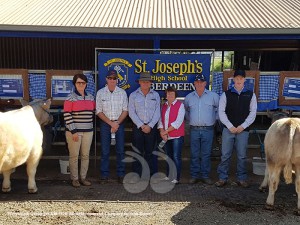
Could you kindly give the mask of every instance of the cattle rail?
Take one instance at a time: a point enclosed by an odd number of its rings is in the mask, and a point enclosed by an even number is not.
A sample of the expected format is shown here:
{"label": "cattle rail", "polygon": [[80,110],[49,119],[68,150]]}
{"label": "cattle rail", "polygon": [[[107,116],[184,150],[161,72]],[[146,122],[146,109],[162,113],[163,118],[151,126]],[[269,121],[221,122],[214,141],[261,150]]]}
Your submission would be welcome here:
{"label": "cattle rail", "polygon": [[[60,155],[50,156],[44,155],[43,154],[42,159],[68,159],[68,156],[64,155]],[[251,129],[249,133],[253,135],[256,134],[262,134],[262,135],[266,134],[267,130],[265,129]],[[66,144],[65,142],[55,141],[50,144],[53,146],[65,146]],[[250,149],[256,149],[261,148],[261,144],[249,144],[248,147]],[[54,131],[54,129],[57,129],[56,132],[64,133],[65,129],[62,125],[61,127],[57,128],[52,127],[52,131]],[[62,110],[60,109],[51,109],[51,111],[50,112],[54,114],[59,112],[62,113]],[[257,112],[257,115],[261,116],[266,116],[267,114],[267,112]],[[99,158],[101,157],[96,155],[96,151],[95,149],[95,154],[94,156],[90,156],[91,159],[101,159]],[[101,143],[97,141],[96,142],[96,147],[98,150],[100,145],[101,147]],[[299,116],[300,114],[300,112],[293,112],[293,116]],[[125,132],[132,132],[132,129],[130,128],[125,128]],[[131,143],[130,142],[126,142],[125,145],[125,147],[130,147],[131,145]],[[97,127],[96,129],[96,133],[100,131],[99,127]],[[189,132],[187,132],[187,135],[189,135]],[[263,122],[263,117],[262,118],[262,124]],[[189,143],[185,145],[188,146]],[[99,137],[96,138],[99,139]]]}

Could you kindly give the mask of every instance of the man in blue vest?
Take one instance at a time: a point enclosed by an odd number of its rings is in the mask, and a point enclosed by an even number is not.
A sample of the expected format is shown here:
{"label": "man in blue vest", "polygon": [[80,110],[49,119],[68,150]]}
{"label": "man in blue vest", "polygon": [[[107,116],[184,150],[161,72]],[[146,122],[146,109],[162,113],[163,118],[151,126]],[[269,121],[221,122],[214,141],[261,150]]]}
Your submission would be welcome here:
{"label": "man in blue vest", "polygon": [[245,77],[245,70],[236,70],[233,77],[234,87],[228,90],[221,95],[219,103],[219,115],[221,122],[225,125],[222,134],[222,151],[221,162],[218,167],[219,180],[214,184],[218,187],[222,187],[227,184],[230,161],[234,145],[237,153],[237,184],[240,186],[245,188],[250,186],[247,182],[247,170],[246,165],[247,149],[249,133],[249,127],[255,120],[257,108],[257,102],[255,94],[252,91],[248,90],[244,87]]}

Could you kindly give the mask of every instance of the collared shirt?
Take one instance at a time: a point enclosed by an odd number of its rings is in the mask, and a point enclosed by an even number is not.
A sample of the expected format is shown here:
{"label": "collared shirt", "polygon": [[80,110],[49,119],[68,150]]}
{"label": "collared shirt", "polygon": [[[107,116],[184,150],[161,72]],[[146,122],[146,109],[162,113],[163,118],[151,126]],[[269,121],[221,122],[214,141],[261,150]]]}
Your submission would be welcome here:
{"label": "collared shirt", "polygon": [[97,93],[96,100],[96,114],[102,112],[108,119],[113,120],[118,120],[123,111],[128,111],[128,98],[126,92],[122,89],[118,87],[117,86],[113,92],[109,91],[108,87],[106,86],[98,91]]}
{"label": "collared shirt", "polygon": [[[171,126],[177,129],[180,127],[184,120],[185,113],[185,109],[183,104],[181,104],[179,109],[177,117],[175,121],[171,123]],[[163,127],[163,125],[161,117],[160,117],[158,125],[158,129],[161,128],[164,128],[166,131],[168,128],[169,121],[170,107],[167,101],[166,103],[168,106],[168,107],[165,114],[165,126]],[[177,137],[168,137],[169,141],[171,139],[179,138]],[[176,99],[170,104],[174,105],[177,101]]]}
{"label": "collared shirt", "polygon": [[156,125],[160,117],[160,99],[159,94],[155,91],[151,89],[150,90],[146,96],[143,94],[140,88],[138,88],[138,89],[130,94],[129,99],[129,116],[132,120],[135,125],[136,125],[139,129],[142,125],[147,124],[152,128]]}
{"label": "collared shirt", "polygon": [[[220,98],[219,107],[219,116],[222,123],[229,129],[233,127],[233,125],[229,120],[227,116],[225,111],[227,102],[227,100],[225,92],[223,92]],[[257,105],[257,101],[255,93],[254,92],[250,102],[249,110],[250,112],[248,116],[245,121],[240,125],[245,129],[251,125],[254,121],[256,117]],[[231,91],[235,92],[238,94],[239,94],[244,91],[246,91],[247,90],[243,88],[239,93],[235,88],[232,88]]]}
{"label": "collared shirt", "polygon": [[198,95],[196,91],[194,91],[186,96],[184,103],[184,104],[186,111],[186,118],[189,122],[190,125],[195,126],[210,126],[214,125],[218,115],[217,112],[218,112],[219,98],[218,94],[215,93],[205,89],[202,95],[200,96]]}

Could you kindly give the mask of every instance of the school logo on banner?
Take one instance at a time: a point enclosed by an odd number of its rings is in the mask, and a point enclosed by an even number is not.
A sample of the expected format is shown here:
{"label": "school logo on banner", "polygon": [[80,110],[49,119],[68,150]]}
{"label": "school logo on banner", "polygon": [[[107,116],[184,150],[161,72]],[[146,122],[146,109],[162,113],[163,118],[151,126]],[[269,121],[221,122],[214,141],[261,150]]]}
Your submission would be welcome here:
{"label": "school logo on banner", "polygon": [[128,68],[132,67],[132,64],[128,61],[124,59],[120,58],[112,58],[104,63],[104,66],[109,70],[113,69],[117,71],[118,75],[118,86],[123,89],[125,90],[129,88],[130,88],[130,84],[128,82],[128,75],[129,73]]}

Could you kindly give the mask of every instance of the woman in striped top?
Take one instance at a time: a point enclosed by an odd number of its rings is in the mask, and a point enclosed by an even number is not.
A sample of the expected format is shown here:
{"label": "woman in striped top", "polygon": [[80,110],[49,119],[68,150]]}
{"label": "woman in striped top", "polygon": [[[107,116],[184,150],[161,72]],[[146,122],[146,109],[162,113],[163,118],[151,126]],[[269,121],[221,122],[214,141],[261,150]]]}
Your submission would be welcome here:
{"label": "woman in striped top", "polygon": [[[92,141],[93,137],[93,120],[95,105],[94,97],[85,91],[88,82],[87,77],[83,74],[76,74],[73,78],[73,83],[75,87],[73,92],[68,96],[64,103],[64,118],[66,129],[66,138],[68,145],[69,153],[70,175],[72,182],[73,187],[80,187],[80,183],[85,186],[90,186],[91,182],[86,179],[86,177],[89,165],[89,154]],[[80,180],[78,174],[78,158],[80,152],[81,157]]]}

